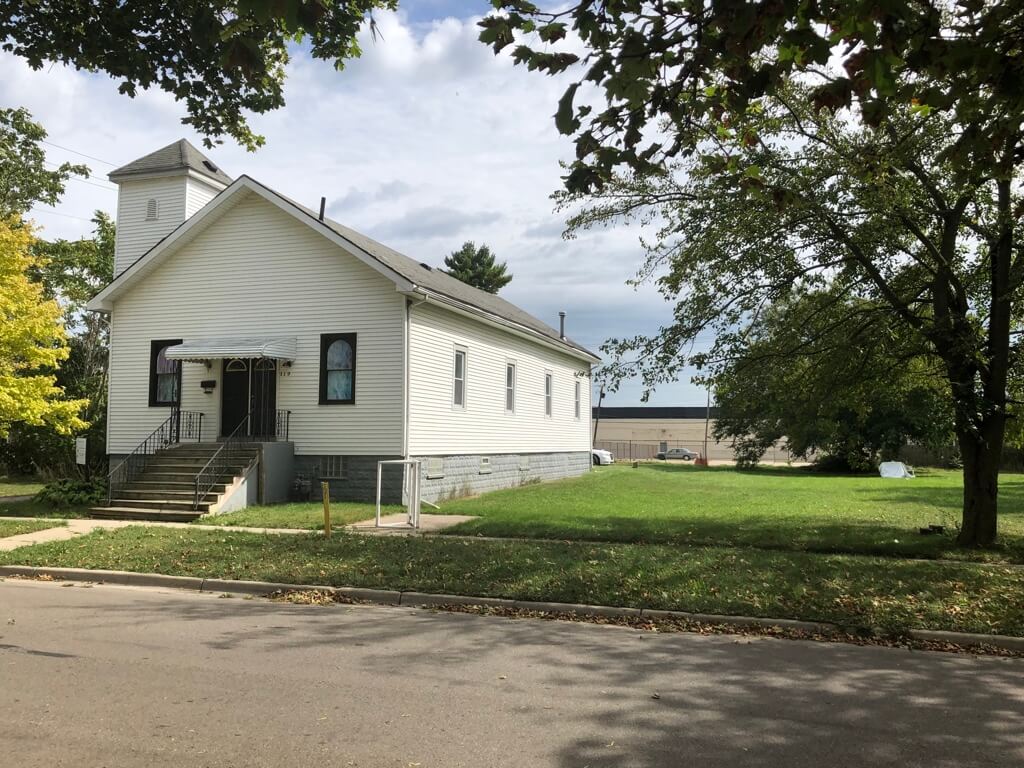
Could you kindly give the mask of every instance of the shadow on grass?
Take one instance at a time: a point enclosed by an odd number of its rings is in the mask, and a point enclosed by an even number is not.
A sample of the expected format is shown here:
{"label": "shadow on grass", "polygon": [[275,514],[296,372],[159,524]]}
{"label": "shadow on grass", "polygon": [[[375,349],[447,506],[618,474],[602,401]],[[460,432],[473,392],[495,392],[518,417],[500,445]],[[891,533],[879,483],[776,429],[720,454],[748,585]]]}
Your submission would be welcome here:
{"label": "shadow on grass", "polygon": [[37,502],[33,500],[28,500],[19,502],[5,503],[0,503],[0,517],[28,517],[64,519],[73,518],[84,518],[89,516],[89,507],[58,507],[48,503]]}
{"label": "shadow on grass", "polygon": [[[913,480],[899,481],[881,494],[872,489],[857,489],[857,493],[864,496],[866,500],[877,503],[928,505],[939,508],[959,518],[962,507],[962,488],[937,485],[929,485],[918,478]],[[1017,517],[1024,515],[1024,483],[1003,483],[999,487],[998,504],[998,514],[1002,517],[1008,516]]]}
{"label": "shadow on grass", "polygon": [[439,537],[385,538],[342,533],[328,540],[314,535],[271,536],[186,529],[127,528],[0,554],[0,562],[25,565],[110,569],[301,584],[325,584],[562,602],[612,605],[830,621],[852,627],[921,628],[1024,634],[1024,605],[1017,599],[1024,586],[1024,569],[984,567],[973,564],[826,555],[733,548],[647,546],[548,542],[469,541]]}
{"label": "shadow on grass", "polygon": [[[531,518],[528,538],[564,541],[671,545],[676,546],[733,546],[775,551],[794,551],[829,554],[860,554],[888,557],[1024,563],[1024,536],[1004,534],[996,547],[985,551],[960,549],[955,542],[956,531],[948,526],[946,533],[922,535],[918,526],[902,527],[867,523],[826,524],[816,521],[801,523],[790,520],[777,521],[756,517],[721,522],[648,520],[610,515],[581,517],[563,516],[549,523]],[[524,527],[516,522],[486,519],[464,523],[441,534],[470,535],[475,534],[511,538],[523,536]]]}

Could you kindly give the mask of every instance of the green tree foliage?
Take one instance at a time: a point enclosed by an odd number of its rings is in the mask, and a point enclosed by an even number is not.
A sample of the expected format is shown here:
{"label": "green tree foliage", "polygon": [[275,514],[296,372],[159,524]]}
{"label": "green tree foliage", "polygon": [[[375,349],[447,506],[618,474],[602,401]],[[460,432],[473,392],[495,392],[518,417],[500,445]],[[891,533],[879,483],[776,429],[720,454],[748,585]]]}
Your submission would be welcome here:
{"label": "green tree foliage", "polygon": [[107,214],[96,212],[94,238],[48,243],[38,240],[19,216],[36,203],[54,204],[63,192],[65,181],[73,174],[88,174],[87,167],[64,164],[56,170],[47,169],[41,144],[47,133],[24,109],[0,111],[0,176],[8,185],[0,190],[8,216],[2,228],[4,277],[0,282],[0,304],[3,310],[3,353],[0,358],[0,431],[6,435],[0,457],[14,471],[66,473],[75,469],[73,435],[86,435],[90,440],[90,459],[97,468],[106,460],[104,446],[108,334],[106,318],[85,311],[85,303],[112,278],[114,226]]}
{"label": "green tree foliage", "polygon": [[308,39],[313,57],[332,61],[337,69],[361,52],[355,35],[374,9],[395,9],[398,0],[205,0],[106,2],[82,2],[78,0],[49,0],[42,2],[0,1],[0,38],[3,49],[25,59],[36,70],[56,61],[89,71],[103,71],[119,82],[119,92],[133,96],[141,89],[158,87],[185,104],[187,115],[183,121],[211,140],[227,134],[251,150],[264,142],[248,127],[246,113],[265,113],[284,106],[283,86],[290,45]]}
{"label": "green tree foliage", "polygon": [[[1015,320],[1024,278],[1024,245],[1017,233],[1021,205],[1020,136],[1011,137],[996,149],[1005,166],[968,172],[953,159],[963,137],[954,115],[910,108],[874,127],[814,107],[814,90],[794,83],[777,88],[731,128],[713,114],[704,115],[705,137],[699,150],[666,172],[611,180],[593,198],[563,197],[564,204],[585,203],[570,224],[581,227],[637,216],[657,229],[638,279],[655,279],[664,297],[675,304],[672,322],[653,335],[611,341],[605,348],[614,358],[612,376],[641,375],[648,387],[674,379],[685,364],[703,365],[728,356],[737,343],[736,328],[748,325],[760,312],[787,297],[794,286],[827,290],[838,300],[885,306],[891,318],[942,364],[954,409],[955,431],[964,466],[965,493],[960,543],[972,546],[992,544],[996,536],[998,473],[1008,412],[1007,388],[1020,351]],[[706,328],[718,332],[718,345],[709,355],[689,354],[691,341]],[[737,130],[750,138],[737,142]]]}
{"label": "green tree foliage", "polygon": [[[63,325],[67,330],[68,355],[57,370],[55,380],[67,396],[86,401],[81,414],[87,425],[74,436],[87,438],[87,462],[84,471],[87,476],[102,475],[106,467],[105,443],[109,341],[109,326],[106,315],[85,311],[87,301],[113,279],[115,226],[107,213],[98,210],[93,217],[94,232],[92,237],[77,240],[37,241],[34,248],[36,260],[29,272],[32,281],[41,287],[43,296],[57,303],[63,316]],[[11,470],[19,473],[66,477],[77,474],[73,438],[43,426],[21,423],[12,426],[7,442],[0,450],[0,459]]]}
{"label": "green tree foliage", "polygon": [[880,460],[895,459],[907,441],[928,446],[948,446],[953,436],[953,408],[941,365],[903,325],[895,322],[885,306],[862,301],[854,302],[835,297],[828,291],[794,290],[763,312],[737,336],[729,358],[713,364],[704,382],[713,386],[719,410],[714,432],[717,439],[732,439],[739,464],[754,465],[777,441],[785,439],[792,454],[804,458],[831,458],[854,470],[873,469]]}
{"label": "green tree foliage", "polygon": [[7,438],[13,424],[43,426],[59,434],[72,434],[86,426],[79,416],[85,401],[68,399],[52,372],[68,355],[64,329],[60,321],[60,309],[56,301],[47,300],[40,285],[30,280],[29,274],[36,262],[32,247],[35,239],[31,228],[14,215],[0,222],[0,353],[0,438]]}
{"label": "green tree foliage", "polygon": [[88,176],[89,170],[87,166],[64,163],[52,170],[45,166],[45,152],[40,143],[47,135],[42,126],[32,120],[28,111],[23,108],[15,109],[0,109],[0,219],[7,219],[13,215],[21,216],[37,203],[52,205],[57,202],[64,190],[64,183],[74,175]]}
{"label": "green tree foliage", "polygon": [[864,125],[881,126],[887,117],[902,114],[907,107],[945,113],[954,135],[949,157],[968,176],[1020,161],[1017,143],[1024,107],[1020,94],[1024,65],[1020,42],[1024,37],[1024,4],[1011,0],[949,0],[940,3],[894,0],[883,3],[855,0],[764,2],[677,0],[642,3],[626,0],[540,5],[529,0],[491,0],[498,13],[481,20],[481,40],[500,51],[512,46],[514,59],[534,70],[554,74],[568,71],[576,74],[557,106],[557,130],[575,138],[577,158],[566,181],[570,191],[588,191],[608,181],[614,168],[626,165],[637,171],[658,170],[666,159],[694,152],[710,129],[712,137],[721,127],[734,147],[757,141],[758,134],[743,122],[748,112],[794,79],[807,84],[810,104],[831,110],[847,110],[849,117]]}
{"label": "green tree foliage", "polygon": [[463,282],[490,293],[495,294],[512,280],[513,276],[507,272],[506,262],[496,262],[495,256],[486,244],[478,247],[471,241],[466,241],[460,249],[445,257],[444,262],[447,273]]}

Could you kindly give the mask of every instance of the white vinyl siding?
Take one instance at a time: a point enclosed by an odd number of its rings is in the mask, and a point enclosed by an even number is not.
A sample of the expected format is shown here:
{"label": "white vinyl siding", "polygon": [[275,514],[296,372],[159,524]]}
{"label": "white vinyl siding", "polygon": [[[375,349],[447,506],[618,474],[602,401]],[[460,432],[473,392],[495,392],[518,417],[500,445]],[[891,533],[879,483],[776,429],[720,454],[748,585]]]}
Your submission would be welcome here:
{"label": "white vinyl siding", "polygon": [[[184,221],[186,216],[186,180],[184,176],[175,176],[133,180],[122,180],[119,185],[115,247],[115,276],[122,272],[154,245]],[[148,218],[152,204],[154,200],[157,216],[154,220]]]}
{"label": "white vinyl siding", "polygon": [[[296,336],[298,356],[291,367],[280,367],[277,384],[277,409],[290,410],[290,436],[299,455],[400,455],[402,451],[402,416],[404,299],[391,282],[304,224],[255,195],[249,195],[156,267],[115,302],[111,322],[110,395],[107,450],[113,454],[128,453],[169,415],[166,408],[148,408],[149,343],[154,339],[194,339],[240,336]],[[327,333],[355,333],[359,340],[355,405],[319,406],[320,335]],[[213,439],[220,428],[221,361],[214,361],[212,370],[199,363],[182,363],[182,409],[204,412],[204,440]],[[199,384],[204,378],[218,381],[213,393],[205,395]]]}
{"label": "white vinyl siding", "polygon": [[185,213],[186,217],[190,217],[196,213],[218,194],[224,187],[212,181],[209,183],[190,177],[187,182],[186,191]]}
{"label": "white vinyl siding", "polygon": [[[410,309],[410,356],[409,451],[412,456],[590,451],[589,426],[573,417],[572,387],[579,373],[589,375],[589,363],[517,336],[482,324],[427,302]],[[468,387],[465,412],[452,418],[452,351],[457,345],[468,351]],[[515,360],[515,413],[506,414],[508,361]],[[553,412],[550,418],[544,416],[544,371],[554,373]],[[582,407],[589,408],[589,391],[585,391]]]}

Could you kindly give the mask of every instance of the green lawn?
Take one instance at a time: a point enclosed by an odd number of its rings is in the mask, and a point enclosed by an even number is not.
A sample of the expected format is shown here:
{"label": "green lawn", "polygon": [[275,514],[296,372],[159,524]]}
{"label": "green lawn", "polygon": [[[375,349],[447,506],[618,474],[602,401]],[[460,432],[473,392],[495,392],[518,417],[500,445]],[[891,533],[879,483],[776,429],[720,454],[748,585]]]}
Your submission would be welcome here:
{"label": "green lawn", "polygon": [[[195,521],[195,525],[219,525],[248,527],[289,528],[312,530],[322,529],[324,520],[322,503],[292,503],[249,507],[240,511],[204,517]],[[332,527],[358,522],[374,518],[375,514],[375,503],[331,502],[331,515]],[[382,514],[390,514],[402,511],[402,507],[382,507]]]}
{"label": "green lawn", "polygon": [[46,521],[32,520],[19,520],[15,521],[7,520],[0,520],[0,539],[7,537],[33,532],[50,528],[62,526],[66,524],[64,520],[51,519]]}
{"label": "green lawn", "polygon": [[[826,552],[846,552],[917,557],[967,557],[1024,562],[1024,474],[1003,474],[1000,489],[1001,550],[980,555],[957,551],[953,541],[960,515],[961,478],[958,472],[933,470],[920,473],[916,479],[888,480],[872,476],[835,476],[788,468],[737,471],[730,467],[702,468],[644,463],[638,470],[627,466],[601,467],[584,477],[505,490],[443,504],[443,513],[481,516],[446,532],[455,534],[688,545],[721,545]],[[946,525],[947,535],[922,536],[918,530],[931,524]]]}
{"label": "green lawn", "polygon": [[10,496],[16,496],[33,495],[43,488],[43,483],[37,481],[31,478],[14,478],[6,476],[0,476],[0,498]]}
{"label": "green lawn", "polygon": [[0,563],[116,569],[185,575],[355,586],[463,594],[834,621],[849,627],[880,628],[893,631],[926,628],[1024,635],[1024,569],[974,564],[717,547],[468,540],[435,537],[382,537],[340,533],[329,539],[313,535],[273,536],[192,529],[161,529],[132,527],[1,553]]}

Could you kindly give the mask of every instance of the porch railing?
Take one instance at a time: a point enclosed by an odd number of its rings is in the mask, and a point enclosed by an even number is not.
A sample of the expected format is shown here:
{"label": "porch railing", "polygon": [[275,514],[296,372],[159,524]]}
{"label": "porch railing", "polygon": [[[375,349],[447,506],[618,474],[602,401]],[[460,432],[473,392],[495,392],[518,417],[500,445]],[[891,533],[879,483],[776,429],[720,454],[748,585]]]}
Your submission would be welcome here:
{"label": "porch railing", "polygon": [[184,411],[174,408],[167,419],[148,436],[108,474],[108,491],[107,502],[109,506],[118,492],[143,473],[151,457],[168,446],[187,440],[201,441],[203,412]]}
{"label": "porch railing", "polygon": [[277,410],[275,424],[275,438],[279,440],[288,441],[289,439],[290,418],[291,410]]}
{"label": "porch railing", "polygon": [[237,460],[233,455],[241,445],[250,441],[249,432],[249,427],[252,416],[250,411],[239,423],[228,437],[224,438],[219,447],[210,459],[195,476],[194,487],[194,510],[198,509],[200,503],[221,478],[226,476],[233,465]]}

